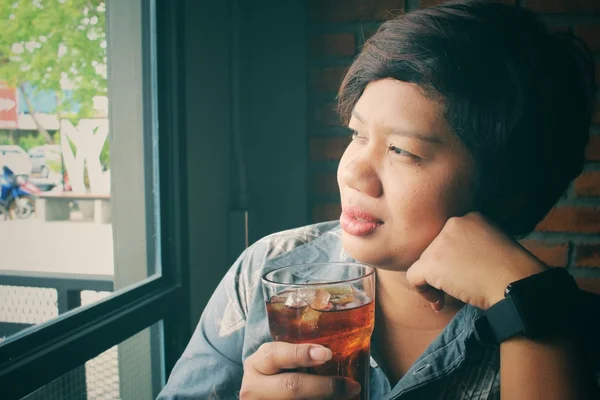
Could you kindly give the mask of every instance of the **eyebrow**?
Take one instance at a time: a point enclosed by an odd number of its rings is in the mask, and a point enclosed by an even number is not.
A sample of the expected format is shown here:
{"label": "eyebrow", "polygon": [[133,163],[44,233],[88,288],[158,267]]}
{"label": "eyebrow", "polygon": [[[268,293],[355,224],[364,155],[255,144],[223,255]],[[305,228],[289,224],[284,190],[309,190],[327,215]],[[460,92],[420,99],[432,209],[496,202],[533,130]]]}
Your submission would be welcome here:
{"label": "eyebrow", "polygon": [[[391,133],[395,135],[403,136],[412,138],[423,141],[429,143],[438,144],[442,144],[444,143],[440,138],[432,136],[418,132],[406,130],[391,129]],[[353,111],[352,114],[361,124],[366,125],[364,118],[359,115],[356,111]]]}

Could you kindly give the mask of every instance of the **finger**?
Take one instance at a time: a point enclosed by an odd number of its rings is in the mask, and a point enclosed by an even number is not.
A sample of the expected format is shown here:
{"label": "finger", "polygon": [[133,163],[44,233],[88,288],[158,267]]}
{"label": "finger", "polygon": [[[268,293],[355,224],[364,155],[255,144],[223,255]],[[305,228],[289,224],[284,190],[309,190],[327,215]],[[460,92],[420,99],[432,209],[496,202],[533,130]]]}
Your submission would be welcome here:
{"label": "finger", "polygon": [[417,262],[407,270],[406,276],[407,280],[421,296],[431,303],[431,306],[434,311],[438,312],[445,306],[444,292],[430,285],[426,278],[422,265]]}
{"label": "finger", "polygon": [[260,382],[260,398],[267,400],[271,399],[275,400],[302,399],[349,399],[360,393],[360,385],[356,382],[347,378],[319,376],[315,375],[298,373],[283,373],[267,377]]}
{"label": "finger", "polygon": [[440,305],[443,307],[444,301],[444,293],[440,290],[434,288],[434,287],[428,285],[424,287],[422,286],[416,287],[416,291],[424,298],[428,301],[433,304]]}
{"label": "finger", "polygon": [[409,284],[413,286],[414,290],[416,291],[428,301],[432,303],[437,303],[441,298],[443,301],[443,292],[430,285],[426,279],[425,276],[417,262],[407,270],[406,274],[406,278]]}
{"label": "finger", "polygon": [[314,344],[294,344],[283,342],[272,342],[270,343],[264,343],[252,357],[251,364],[255,370],[264,375],[271,375],[276,374],[284,369],[288,369],[302,367],[308,367],[322,364],[331,359],[333,353],[326,347]]}
{"label": "finger", "polygon": [[441,292],[441,296],[439,300],[435,302],[432,302],[431,305],[432,308],[436,313],[441,311],[444,308],[445,304],[445,298],[444,293],[440,291]]}

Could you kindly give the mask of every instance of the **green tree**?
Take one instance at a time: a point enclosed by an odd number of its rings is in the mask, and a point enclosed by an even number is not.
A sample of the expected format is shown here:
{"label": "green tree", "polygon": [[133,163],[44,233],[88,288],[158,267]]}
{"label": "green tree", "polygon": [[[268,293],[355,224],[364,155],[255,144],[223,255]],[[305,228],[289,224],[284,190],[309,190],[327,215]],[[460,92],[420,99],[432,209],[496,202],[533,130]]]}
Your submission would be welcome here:
{"label": "green tree", "polygon": [[34,147],[39,146],[46,144],[46,140],[40,135],[33,135],[29,135],[20,137],[18,143],[20,147],[27,151]]}
{"label": "green tree", "polygon": [[[93,107],[93,97],[106,95],[107,90],[105,18],[105,2],[100,0],[0,0],[0,80],[6,81],[12,87],[22,88],[25,83],[29,83],[37,90],[48,90],[56,92],[59,117],[68,117],[72,119],[87,118],[92,117]],[[34,110],[29,108],[40,133],[48,142],[52,142],[52,138],[37,121]],[[77,115],[67,115],[73,102],[81,106]],[[70,86],[73,96],[68,99],[63,96],[63,86]],[[24,99],[30,104],[29,98]]]}

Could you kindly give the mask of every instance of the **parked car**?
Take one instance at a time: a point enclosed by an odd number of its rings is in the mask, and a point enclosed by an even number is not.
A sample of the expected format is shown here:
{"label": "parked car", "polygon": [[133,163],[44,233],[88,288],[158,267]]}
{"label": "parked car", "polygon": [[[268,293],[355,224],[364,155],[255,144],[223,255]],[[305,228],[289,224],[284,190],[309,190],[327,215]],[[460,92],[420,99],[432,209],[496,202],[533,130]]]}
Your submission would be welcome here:
{"label": "parked car", "polygon": [[34,147],[29,150],[29,158],[32,164],[32,173],[39,174],[40,176],[45,178],[49,176],[49,173],[52,168],[50,164],[60,165],[61,161],[61,150],[59,145],[43,145],[41,146]]}
{"label": "parked car", "polygon": [[18,176],[22,175],[28,177],[32,172],[32,163],[27,153],[21,147],[14,145],[0,145],[0,168],[3,166],[7,166]]}

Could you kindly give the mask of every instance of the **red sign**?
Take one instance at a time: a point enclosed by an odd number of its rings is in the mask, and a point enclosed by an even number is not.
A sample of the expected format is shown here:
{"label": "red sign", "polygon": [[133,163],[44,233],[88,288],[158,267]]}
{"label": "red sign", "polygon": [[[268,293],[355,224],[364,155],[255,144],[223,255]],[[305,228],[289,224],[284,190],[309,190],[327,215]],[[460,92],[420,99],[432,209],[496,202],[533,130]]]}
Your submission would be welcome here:
{"label": "red sign", "polygon": [[0,129],[17,129],[17,106],[16,89],[7,87],[1,84],[0,85]]}

